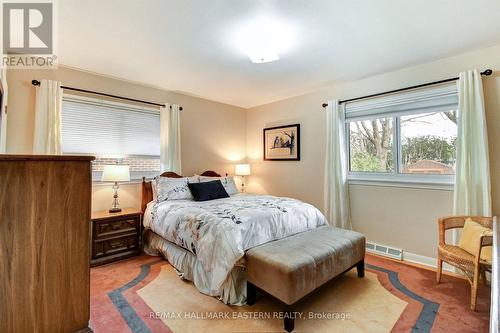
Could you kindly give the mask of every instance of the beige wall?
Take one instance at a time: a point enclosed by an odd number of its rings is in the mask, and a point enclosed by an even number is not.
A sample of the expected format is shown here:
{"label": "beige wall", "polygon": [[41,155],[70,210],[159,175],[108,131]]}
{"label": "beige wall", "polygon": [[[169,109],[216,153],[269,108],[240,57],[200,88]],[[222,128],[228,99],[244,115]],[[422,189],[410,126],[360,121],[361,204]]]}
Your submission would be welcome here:
{"label": "beige wall", "polygon": [[[31,79],[52,79],[61,81],[64,85],[114,94],[143,100],[174,103],[181,105],[184,109],[181,113],[181,143],[183,174],[189,175],[209,169],[224,173],[233,173],[233,163],[245,158],[245,111],[240,108],[172,92],[63,67],[56,70],[8,70],[9,100],[9,109],[7,149],[8,153],[32,153],[35,89],[31,84]],[[140,207],[140,184],[121,185],[120,198],[123,207]],[[93,210],[107,209],[111,205],[112,197],[112,189],[108,186],[96,185],[93,191]]]}
{"label": "beige wall", "polygon": [[[252,175],[249,180],[249,191],[296,197],[319,207],[323,208],[323,170],[325,150],[325,113],[321,104],[329,99],[342,99],[370,94],[456,76],[460,71],[473,68],[483,69],[490,68],[496,70],[493,75],[483,80],[487,115],[492,183],[493,205],[495,215],[500,213],[500,45],[493,47],[351,82],[339,83],[315,92],[250,109],[247,113],[247,154],[252,166]],[[426,256],[435,257],[437,240],[437,231],[436,220],[438,216],[452,214],[452,191],[356,185],[350,185],[350,192],[354,229],[365,233],[369,240],[398,247],[410,252]],[[292,123],[301,123],[301,162],[278,162],[262,161],[262,128]]]}
{"label": "beige wall", "polygon": [[[57,79],[67,85],[160,102],[178,103],[184,107],[181,117],[182,127],[182,155],[183,173],[188,175],[208,169],[232,173],[234,162],[245,158],[245,150],[252,167],[252,174],[248,182],[249,191],[296,197],[323,209],[323,177],[325,129],[325,115],[321,104],[328,99],[354,97],[455,76],[462,70],[472,68],[484,69],[489,68],[500,70],[500,45],[494,47],[356,81],[336,84],[316,92],[246,110],[189,96],[66,68],[53,71],[10,70],[8,74],[9,96],[8,153],[30,153],[32,146],[35,90],[31,84],[33,78]],[[350,190],[354,228],[366,234],[369,240],[402,248],[407,251],[427,256],[434,256],[437,242],[436,217],[452,213],[452,191],[356,185],[351,185]],[[500,74],[497,70],[493,76],[484,79],[484,87],[489,135],[494,214],[500,214]],[[262,128],[291,123],[301,123],[301,162],[262,162]],[[124,207],[138,207],[140,203],[140,184],[122,185],[121,202]],[[93,210],[107,209],[111,202],[111,189],[107,186],[94,186]]]}

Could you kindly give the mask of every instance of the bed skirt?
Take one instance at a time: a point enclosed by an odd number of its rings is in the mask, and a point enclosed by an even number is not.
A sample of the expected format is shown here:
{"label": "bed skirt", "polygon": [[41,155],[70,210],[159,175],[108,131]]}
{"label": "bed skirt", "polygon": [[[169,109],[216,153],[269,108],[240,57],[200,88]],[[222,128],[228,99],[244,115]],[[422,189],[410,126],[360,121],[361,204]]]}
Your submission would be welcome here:
{"label": "bed skirt", "polygon": [[246,304],[246,275],[244,258],[234,267],[222,285],[219,291],[215,294],[210,293],[207,281],[210,273],[205,271],[202,265],[194,254],[166,240],[149,229],[145,229],[143,236],[144,252],[149,255],[154,256],[163,256],[176,270],[180,278],[191,281],[201,293],[215,297],[227,304],[236,305],[242,305]]}

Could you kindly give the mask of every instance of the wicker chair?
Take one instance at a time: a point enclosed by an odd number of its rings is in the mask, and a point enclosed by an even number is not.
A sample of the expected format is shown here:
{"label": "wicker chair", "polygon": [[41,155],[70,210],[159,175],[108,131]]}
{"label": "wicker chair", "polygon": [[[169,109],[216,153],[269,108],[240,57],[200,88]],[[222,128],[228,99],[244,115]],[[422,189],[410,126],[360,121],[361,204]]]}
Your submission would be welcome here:
{"label": "wicker chair", "polygon": [[471,216],[455,216],[451,217],[446,217],[438,219],[439,231],[438,262],[437,277],[437,284],[441,279],[443,261],[456,267],[463,271],[467,279],[471,285],[471,310],[475,311],[476,307],[479,274],[482,276],[484,285],[486,282],[486,271],[491,271],[491,264],[480,259],[482,247],[487,246],[491,246],[493,242],[492,236],[482,236],[479,246],[475,254],[470,253],[457,246],[446,244],[445,239],[445,231],[451,229],[464,227],[465,221],[469,217],[476,222],[488,228],[492,229],[493,225],[493,218],[489,217]]}

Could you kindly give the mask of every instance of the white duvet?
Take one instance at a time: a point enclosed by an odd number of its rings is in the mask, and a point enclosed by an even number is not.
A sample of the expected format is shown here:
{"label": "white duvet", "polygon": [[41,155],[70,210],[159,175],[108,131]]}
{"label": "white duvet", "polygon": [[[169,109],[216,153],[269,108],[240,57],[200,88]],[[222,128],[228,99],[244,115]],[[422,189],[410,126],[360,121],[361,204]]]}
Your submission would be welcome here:
{"label": "white duvet", "polygon": [[153,231],[167,240],[180,246],[195,254],[204,271],[203,277],[205,289],[200,291],[213,296],[221,296],[221,287],[235,265],[244,255],[245,250],[275,240],[321,226],[327,223],[323,214],[313,206],[294,199],[264,195],[237,194],[228,198],[199,202],[188,200],[170,200],[153,203],[151,210],[151,218],[147,226]]}

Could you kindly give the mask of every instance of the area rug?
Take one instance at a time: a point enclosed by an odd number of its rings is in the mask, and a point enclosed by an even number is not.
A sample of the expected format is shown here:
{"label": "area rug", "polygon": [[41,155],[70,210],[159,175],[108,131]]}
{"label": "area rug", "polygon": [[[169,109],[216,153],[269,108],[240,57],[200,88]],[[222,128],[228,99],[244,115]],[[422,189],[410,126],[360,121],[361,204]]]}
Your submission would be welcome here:
{"label": "area rug", "polygon": [[[469,287],[466,281],[455,277],[443,276],[442,283],[436,285],[434,272],[374,256],[367,255],[366,278],[359,279],[354,269],[328,283],[298,306],[295,313],[296,321],[294,332],[445,332],[487,332],[489,316],[489,288],[481,285],[476,313],[469,310]],[[260,295],[253,306],[228,306],[214,298],[199,293],[191,282],[181,280],[168,262],[158,257],[141,256],[136,258],[91,269],[91,326],[96,333],[130,332],[135,333],[176,332],[283,332],[283,305],[267,295]]]}

